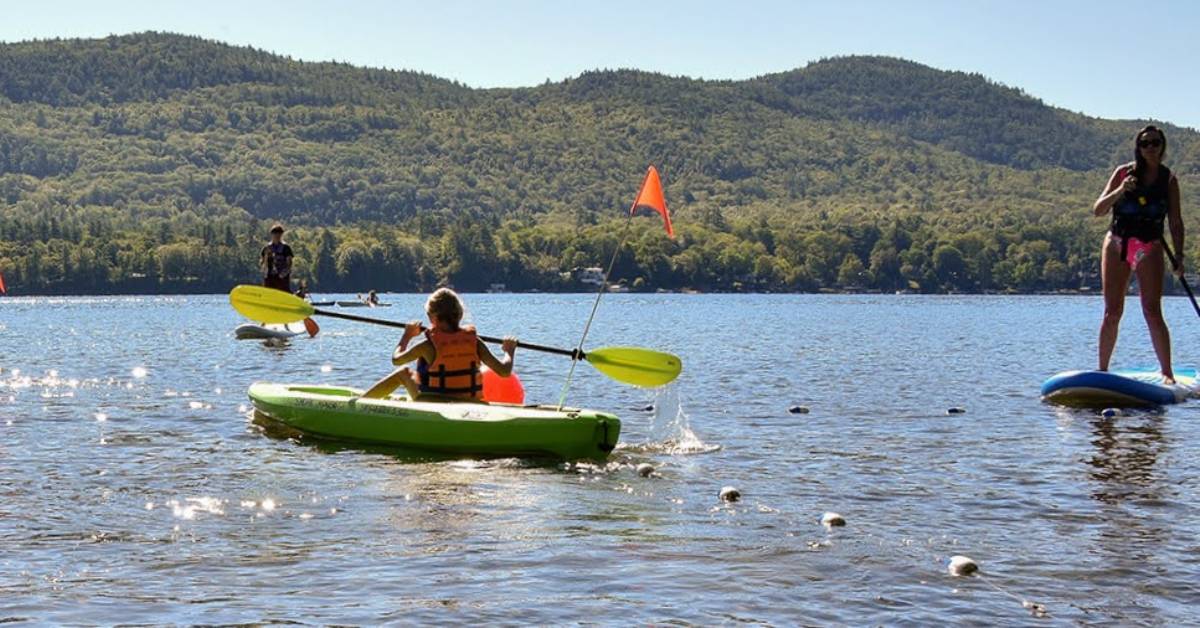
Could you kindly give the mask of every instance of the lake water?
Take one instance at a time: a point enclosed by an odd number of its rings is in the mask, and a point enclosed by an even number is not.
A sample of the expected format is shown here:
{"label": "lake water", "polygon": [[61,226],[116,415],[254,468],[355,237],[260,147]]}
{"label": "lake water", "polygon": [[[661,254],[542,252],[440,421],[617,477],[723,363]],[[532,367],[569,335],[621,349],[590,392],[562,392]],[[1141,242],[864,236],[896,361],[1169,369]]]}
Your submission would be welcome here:
{"label": "lake water", "polygon": [[[660,392],[624,387],[580,364],[567,402],[621,415],[623,441],[606,466],[503,460],[422,461],[351,449],[323,448],[268,436],[253,422],[244,391],[255,380],[365,385],[388,370],[397,330],[324,318],[320,335],[275,346],[232,338],[240,319],[221,297],[0,298],[0,623],[316,623],[887,624],[1195,624],[1200,618],[1200,402],[1112,418],[1042,404],[1039,382],[1060,369],[1092,367],[1101,303],[1097,297],[606,295],[586,347],[636,344],[679,354],[686,368],[676,384]],[[467,295],[467,304],[482,332],[568,348],[575,342],[592,303],[589,295]],[[516,360],[531,401],[556,401],[569,363],[562,357],[523,351]],[[1184,298],[1165,302],[1179,366],[1200,363],[1200,321]],[[1155,363],[1136,301],[1130,300],[1114,365]],[[362,313],[408,319],[420,316],[423,295],[386,295],[395,307]],[[945,564],[955,554],[969,555],[982,567],[979,577],[951,577]],[[825,511],[841,512],[848,525],[827,530],[818,522]],[[741,502],[721,503],[717,494],[726,484],[741,489]],[[634,468],[645,461],[657,467],[655,477],[640,478]]]}

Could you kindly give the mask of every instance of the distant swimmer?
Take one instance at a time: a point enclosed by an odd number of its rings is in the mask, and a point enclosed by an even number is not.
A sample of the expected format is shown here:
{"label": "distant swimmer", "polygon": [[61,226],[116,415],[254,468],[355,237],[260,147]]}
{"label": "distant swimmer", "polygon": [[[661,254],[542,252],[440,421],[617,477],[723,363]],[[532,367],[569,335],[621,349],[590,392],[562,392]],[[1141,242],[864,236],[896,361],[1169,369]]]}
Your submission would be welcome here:
{"label": "distant swimmer", "polygon": [[1176,264],[1173,272],[1183,276],[1183,253],[1185,230],[1181,217],[1179,184],[1177,178],[1162,162],[1166,154],[1167,142],[1163,130],[1149,124],[1135,135],[1135,161],[1116,167],[1093,208],[1096,217],[1111,212],[1111,224],[1103,244],[1101,256],[1101,271],[1105,309],[1099,335],[1099,370],[1106,372],[1117,341],[1119,326],[1131,274],[1135,274],[1138,280],[1142,309],[1162,374],[1167,383],[1174,383],[1169,331],[1162,314],[1161,301],[1165,265],[1163,257],[1164,223],[1168,220]]}

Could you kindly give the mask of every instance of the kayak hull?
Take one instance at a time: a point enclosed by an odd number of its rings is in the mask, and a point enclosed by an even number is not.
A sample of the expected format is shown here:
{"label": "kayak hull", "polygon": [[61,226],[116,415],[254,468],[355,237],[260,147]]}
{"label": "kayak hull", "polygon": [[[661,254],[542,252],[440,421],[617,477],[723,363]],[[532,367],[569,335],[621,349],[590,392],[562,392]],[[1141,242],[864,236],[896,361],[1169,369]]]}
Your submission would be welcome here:
{"label": "kayak hull", "polygon": [[1046,380],[1042,385],[1041,392],[1044,401],[1074,407],[1153,407],[1178,403],[1197,392],[1197,375],[1195,369],[1176,369],[1176,383],[1172,385],[1165,384],[1159,370],[1148,368],[1108,371],[1089,371],[1079,370],[1062,372]]}
{"label": "kayak hull", "polygon": [[264,326],[252,323],[244,323],[235,328],[234,332],[236,339],[286,339],[294,337],[301,332],[293,331],[283,326]]}
{"label": "kayak hull", "polygon": [[321,439],[479,457],[549,457],[567,460],[585,459],[604,460],[615,446],[620,432],[620,421],[615,415],[589,410],[565,409],[561,412],[551,407],[522,406],[465,402],[411,402],[404,398],[380,400],[357,398],[363,391],[344,387],[255,383],[249,389],[249,397],[259,414],[301,432]]}

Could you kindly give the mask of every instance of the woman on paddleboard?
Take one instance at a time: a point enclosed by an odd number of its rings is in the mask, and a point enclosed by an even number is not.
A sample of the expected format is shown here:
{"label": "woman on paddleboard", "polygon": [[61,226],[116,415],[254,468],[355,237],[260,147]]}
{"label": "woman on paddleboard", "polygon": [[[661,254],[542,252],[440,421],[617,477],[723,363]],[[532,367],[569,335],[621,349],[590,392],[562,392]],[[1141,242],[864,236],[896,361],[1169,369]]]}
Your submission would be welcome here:
{"label": "woman on paddleboard", "polygon": [[1101,272],[1105,309],[1099,335],[1099,370],[1106,371],[1117,340],[1119,326],[1131,273],[1136,275],[1139,287],[1142,309],[1163,376],[1168,383],[1174,383],[1169,332],[1162,314],[1161,303],[1165,265],[1163,253],[1165,221],[1169,220],[1171,246],[1176,262],[1174,271],[1182,277],[1183,271],[1184,226],[1181,219],[1179,183],[1173,173],[1163,163],[1167,145],[1164,131],[1150,124],[1135,135],[1135,161],[1116,168],[1093,207],[1096,216],[1112,212],[1111,224],[1101,250]]}
{"label": "woman on paddleboard", "polygon": [[[512,371],[517,339],[511,336],[504,339],[502,349],[505,355],[503,360],[497,359],[477,336],[474,326],[461,325],[464,309],[461,299],[455,292],[447,288],[440,288],[427,299],[426,307],[430,328],[423,331],[421,322],[415,321],[408,324],[393,355],[393,364],[401,367],[372,386],[363,396],[367,398],[385,398],[400,386],[404,386],[410,399],[416,400],[425,395],[432,395],[434,399],[440,398],[482,400],[483,384],[480,367],[485,364],[501,377],[508,377]],[[408,342],[423,334],[425,340],[409,349]],[[406,364],[415,360],[418,364],[415,374]]]}

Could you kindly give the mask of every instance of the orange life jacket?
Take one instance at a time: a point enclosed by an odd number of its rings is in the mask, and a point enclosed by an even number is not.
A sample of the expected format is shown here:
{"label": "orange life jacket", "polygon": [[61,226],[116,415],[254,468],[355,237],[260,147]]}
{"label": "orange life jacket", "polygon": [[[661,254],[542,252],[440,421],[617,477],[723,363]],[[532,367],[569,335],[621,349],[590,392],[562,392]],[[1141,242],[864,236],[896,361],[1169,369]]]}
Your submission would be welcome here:
{"label": "orange life jacket", "polygon": [[426,364],[423,359],[418,362],[418,370],[420,390],[426,392],[482,399],[482,379],[480,372],[477,346],[478,340],[474,326],[465,326],[454,332],[448,332],[431,329],[425,332],[427,340],[433,344],[436,356],[432,363]]}

